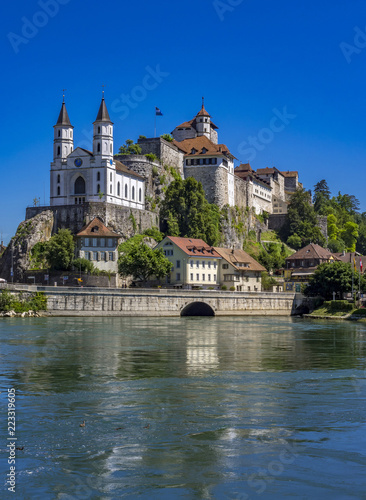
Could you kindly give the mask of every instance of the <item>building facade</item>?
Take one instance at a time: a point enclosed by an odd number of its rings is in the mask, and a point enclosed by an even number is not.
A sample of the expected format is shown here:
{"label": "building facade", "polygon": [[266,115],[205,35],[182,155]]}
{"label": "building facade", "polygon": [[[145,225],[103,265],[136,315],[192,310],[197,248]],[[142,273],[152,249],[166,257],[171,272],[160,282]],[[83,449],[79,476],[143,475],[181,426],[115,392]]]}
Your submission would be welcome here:
{"label": "building facade", "polygon": [[57,122],[54,128],[53,162],[51,163],[50,182],[50,206],[56,206],[69,205],[103,201],[122,206],[140,209],[145,209],[145,181],[141,176],[128,169],[122,162],[113,159],[113,124],[111,120],[103,96],[96,119],[93,125],[93,152],[79,147],[74,150],[73,135],[73,129],[66,108],[65,102],[63,102]]}

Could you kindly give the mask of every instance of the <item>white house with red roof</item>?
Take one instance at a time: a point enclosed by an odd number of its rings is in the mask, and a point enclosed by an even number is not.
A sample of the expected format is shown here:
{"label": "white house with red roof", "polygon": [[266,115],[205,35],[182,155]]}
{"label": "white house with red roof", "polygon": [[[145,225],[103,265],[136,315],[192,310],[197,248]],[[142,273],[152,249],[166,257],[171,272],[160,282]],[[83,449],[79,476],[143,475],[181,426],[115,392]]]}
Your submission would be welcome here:
{"label": "white house with red roof", "polygon": [[53,162],[51,163],[50,180],[50,206],[56,206],[81,204],[87,202],[105,202],[127,207],[145,209],[145,181],[143,177],[129,169],[122,163],[113,158],[113,124],[111,120],[103,96],[96,119],[93,125],[93,152],[79,147],[74,150],[73,135],[73,129],[66,108],[65,102],[63,102],[57,122],[54,128]]}
{"label": "white house with red roof", "polygon": [[81,229],[76,235],[76,255],[77,257],[86,259],[93,263],[95,267],[103,271],[108,271],[114,273],[118,273],[118,246],[121,236],[108,228],[103,223],[98,217],[96,217]]}
{"label": "white house with red roof", "polygon": [[196,288],[200,287],[209,288],[218,288],[220,283],[219,272],[221,257],[214,248],[206,243],[201,239],[167,236],[155,247],[163,249],[164,254],[169,261],[174,265],[166,281],[172,285],[190,288]]}

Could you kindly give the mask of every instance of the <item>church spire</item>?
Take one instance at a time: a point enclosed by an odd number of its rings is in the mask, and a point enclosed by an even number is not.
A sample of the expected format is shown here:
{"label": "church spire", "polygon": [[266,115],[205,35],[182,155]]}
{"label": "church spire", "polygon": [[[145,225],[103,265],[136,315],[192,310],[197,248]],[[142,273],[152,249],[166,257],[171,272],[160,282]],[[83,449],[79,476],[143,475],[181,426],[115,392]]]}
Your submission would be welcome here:
{"label": "church spire", "polygon": [[57,121],[56,126],[60,125],[67,126],[71,126],[71,125],[68,114],[66,108],[65,101],[63,100],[59,116]]}
{"label": "church spire", "polygon": [[107,108],[105,103],[104,96],[104,90],[102,99],[98,113],[97,117],[95,121],[110,122],[111,122]]}

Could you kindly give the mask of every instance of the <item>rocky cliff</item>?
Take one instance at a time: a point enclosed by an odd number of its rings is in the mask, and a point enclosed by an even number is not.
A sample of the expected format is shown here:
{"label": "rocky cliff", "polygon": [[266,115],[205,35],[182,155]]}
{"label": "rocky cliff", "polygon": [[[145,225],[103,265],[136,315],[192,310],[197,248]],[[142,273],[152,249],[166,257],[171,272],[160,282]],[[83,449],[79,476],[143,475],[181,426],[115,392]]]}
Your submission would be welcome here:
{"label": "rocky cliff", "polygon": [[10,282],[12,280],[11,273],[12,266],[14,270],[14,281],[23,281],[24,277],[24,272],[28,269],[30,261],[30,251],[36,243],[41,242],[48,241],[51,236],[54,223],[53,211],[44,211],[34,217],[19,224],[16,234],[11,240],[0,260],[0,277],[5,279]]}

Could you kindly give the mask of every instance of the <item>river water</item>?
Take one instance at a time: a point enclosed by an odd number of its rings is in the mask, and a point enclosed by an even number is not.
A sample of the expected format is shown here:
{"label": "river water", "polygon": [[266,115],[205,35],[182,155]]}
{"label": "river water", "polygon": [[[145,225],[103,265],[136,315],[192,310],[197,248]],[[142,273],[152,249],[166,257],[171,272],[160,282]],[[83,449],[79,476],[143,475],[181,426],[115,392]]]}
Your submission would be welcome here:
{"label": "river water", "polygon": [[[210,318],[114,318],[11,318],[0,320],[1,390],[1,448],[0,470],[3,489],[0,498],[39,499],[230,499],[366,499],[366,360],[366,324],[347,322],[324,322],[304,319],[260,317]],[[16,450],[16,494],[8,492],[7,391],[14,387],[16,396],[16,445],[22,450]]]}

